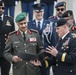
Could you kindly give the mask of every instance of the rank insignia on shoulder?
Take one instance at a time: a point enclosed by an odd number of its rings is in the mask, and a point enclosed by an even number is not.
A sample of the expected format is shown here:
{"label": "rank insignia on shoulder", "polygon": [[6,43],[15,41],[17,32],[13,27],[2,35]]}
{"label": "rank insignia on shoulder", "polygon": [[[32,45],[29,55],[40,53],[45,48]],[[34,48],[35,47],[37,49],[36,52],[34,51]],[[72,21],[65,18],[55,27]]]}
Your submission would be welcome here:
{"label": "rank insignia on shoulder", "polygon": [[13,31],[8,34],[10,35],[16,33],[18,31]]}
{"label": "rank insignia on shoulder", "polygon": [[38,31],[33,29],[30,29],[30,31],[32,31],[38,33]]}
{"label": "rank insignia on shoulder", "polygon": [[6,40],[5,45],[7,43],[9,38],[10,38],[10,36],[9,34]]}

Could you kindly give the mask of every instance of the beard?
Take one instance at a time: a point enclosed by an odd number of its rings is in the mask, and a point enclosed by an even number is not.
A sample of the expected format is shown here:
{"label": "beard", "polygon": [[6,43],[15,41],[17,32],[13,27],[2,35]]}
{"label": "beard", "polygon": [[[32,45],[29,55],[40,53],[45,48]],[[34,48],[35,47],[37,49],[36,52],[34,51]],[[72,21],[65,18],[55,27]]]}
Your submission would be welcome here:
{"label": "beard", "polygon": [[59,11],[58,15],[61,19],[62,16],[62,13],[60,12]]}

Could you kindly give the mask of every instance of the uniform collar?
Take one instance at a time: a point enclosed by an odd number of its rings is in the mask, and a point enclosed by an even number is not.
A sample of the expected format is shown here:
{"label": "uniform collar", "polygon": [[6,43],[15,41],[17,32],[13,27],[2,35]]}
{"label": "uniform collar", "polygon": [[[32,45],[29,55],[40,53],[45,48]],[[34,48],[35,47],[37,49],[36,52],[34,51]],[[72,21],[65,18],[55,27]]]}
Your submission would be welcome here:
{"label": "uniform collar", "polygon": [[[23,37],[23,32],[20,30],[19,30],[22,36]],[[27,29],[24,33],[27,34]]]}
{"label": "uniform collar", "polygon": [[2,18],[2,22],[3,21],[3,17],[4,15],[3,13],[0,17]]}
{"label": "uniform collar", "polygon": [[36,27],[38,27],[38,22],[41,22],[40,23],[40,28],[42,28],[43,21],[43,17],[40,21],[36,20],[38,19],[34,20],[36,21]]}
{"label": "uniform collar", "polygon": [[69,32],[68,32],[62,37],[62,41],[64,39]]}

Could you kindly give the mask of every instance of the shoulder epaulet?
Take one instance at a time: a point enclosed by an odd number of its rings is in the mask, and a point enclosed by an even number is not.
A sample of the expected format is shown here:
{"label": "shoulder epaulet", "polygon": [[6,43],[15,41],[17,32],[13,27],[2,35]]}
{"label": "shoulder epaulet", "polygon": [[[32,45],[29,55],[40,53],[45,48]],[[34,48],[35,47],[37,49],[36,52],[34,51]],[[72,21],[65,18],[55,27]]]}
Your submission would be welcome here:
{"label": "shoulder epaulet", "polygon": [[54,18],[55,20],[56,16],[51,16],[48,18]]}
{"label": "shoulder epaulet", "polygon": [[30,31],[32,31],[38,33],[38,31],[33,29],[30,29]]}
{"label": "shoulder epaulet", "polygon": [[13,18],[13,17],[6,15],[5,14],[6,17],[14,19]]}
{"label": "shoulder epaulet", "polygon": [[72,33],[72,38],[76,38],[76,33]]}
{"label": "shoulder epaulet", "polygon": [[48,17],[51,18],[53,18],[53,16]]}
{"label": "shoulder epaulet", "polygon": [[11,35],[17,32],[18,31],[13,31],[8,34]]}

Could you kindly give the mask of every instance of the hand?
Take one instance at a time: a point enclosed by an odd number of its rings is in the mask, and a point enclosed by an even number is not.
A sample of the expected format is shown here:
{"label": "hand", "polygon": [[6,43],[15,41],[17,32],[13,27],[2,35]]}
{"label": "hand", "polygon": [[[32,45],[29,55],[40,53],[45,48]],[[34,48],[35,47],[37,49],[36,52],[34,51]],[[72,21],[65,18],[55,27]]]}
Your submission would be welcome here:
{"label": "hand", "polygon": [[39,60],[35,61],[37,60],[31,60],[30,63],[36,66],[41,66],[41,62]]}
{"label": "hand", "polygon": [[12,60],[15,62],[18,62],[23,60],[17,56],[13,56]]}
{"label": "hand", "polygon": [[48,50],[44,51],[56,57],[58,53],[57,49],[56,48],[52,46],[53,47],[49,46],[47,47],[49,48],[45,48]]}

